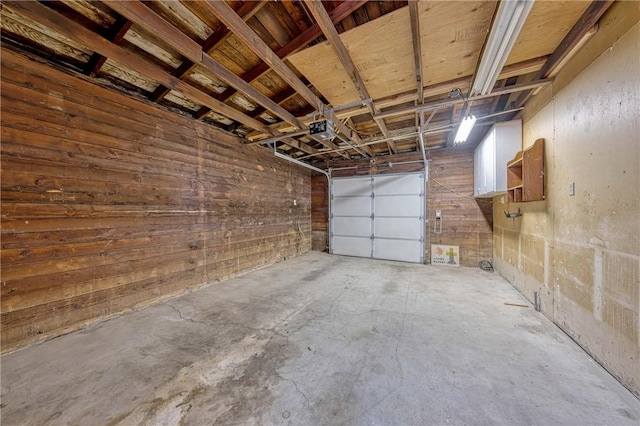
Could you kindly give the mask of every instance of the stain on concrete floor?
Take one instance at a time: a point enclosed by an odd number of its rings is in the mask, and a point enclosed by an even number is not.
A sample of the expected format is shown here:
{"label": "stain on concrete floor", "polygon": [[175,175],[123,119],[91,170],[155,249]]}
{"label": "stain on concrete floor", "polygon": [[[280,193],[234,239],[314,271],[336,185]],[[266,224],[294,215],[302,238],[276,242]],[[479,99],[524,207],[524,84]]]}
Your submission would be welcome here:
{"label": "stain on concrete floor", "polygon": [[321,424],[639,424],[640,402],[543,316],[531,308],[507,306],[504,302],[528,303],[500,276],[473,268],[455,269],[342,257],[313,252],[134,313],[2,357],[2,424],[80,424],[84,425]]}

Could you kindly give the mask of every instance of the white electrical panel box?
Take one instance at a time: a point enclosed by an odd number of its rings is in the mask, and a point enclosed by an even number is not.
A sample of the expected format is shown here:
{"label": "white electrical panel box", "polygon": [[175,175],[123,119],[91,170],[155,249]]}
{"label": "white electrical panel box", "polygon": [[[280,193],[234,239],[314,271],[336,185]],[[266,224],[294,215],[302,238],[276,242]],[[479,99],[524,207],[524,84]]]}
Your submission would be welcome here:
{"label": "white electrical panel box", "polygon": [[498,123],[494,125],[477,147],[474,154],[474,196],[480,198],[487,198],[506,192],[507,186],[507,164],[522,148],[522,120],[513,120],[513,121]]}

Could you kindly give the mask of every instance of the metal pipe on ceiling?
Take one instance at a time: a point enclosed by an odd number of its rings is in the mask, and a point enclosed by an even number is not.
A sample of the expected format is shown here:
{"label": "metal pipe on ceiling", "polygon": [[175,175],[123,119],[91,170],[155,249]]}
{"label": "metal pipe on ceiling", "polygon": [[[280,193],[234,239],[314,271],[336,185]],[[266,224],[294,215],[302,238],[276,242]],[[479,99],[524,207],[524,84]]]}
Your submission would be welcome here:
{"label": "metal pipe on ceiling", "polygon": [[[405,134],[393,136],[392,137],[369,141],[359,145],[362,146],[367,146],[381,143],[388,139],[397,140],[406,139],[419,136],[419,132],[411,132]],[[519,108],[511,109],[477,118],[476,126],[481,125],[481,121],[501,115],[507,114],[520,111],[525,108],[521,107]],[[428,131],[423,132],[423,135],[429,135],[436,134],[448,131],[457,126],[457,123],[451,125],[434,128]],[[339,148],[341,149],[324,151],[316,154],[309,154],[298,158],[301,160],[310,158],[319,155],[346,150],[352,148]],[[425,150],[429,150],[433,148],[425,148]],[[493,122],[488,124],[494,124]]]}
{"label": "metal pipe on ceiling", "polygon": [[435,108],[432,112],[425,123],[424,116],[425,111],[421,110],[419,114],[420,118],[420,125],[418,133],[420,146],[425,169],[425,178],[429,177],[428,176],[428,161],[426,157],[426,154],[424,140],[424,136],[423,134],[429,124],[435,115],[439,108]]}
{"label": "metal pipe on ceiling", "polygon": [[301,161],[285,155],[280,153],[274,148],[274,155],[277,157],[285,160],[300,166],[323,174],[330,180],[330,176],[328,172]]}

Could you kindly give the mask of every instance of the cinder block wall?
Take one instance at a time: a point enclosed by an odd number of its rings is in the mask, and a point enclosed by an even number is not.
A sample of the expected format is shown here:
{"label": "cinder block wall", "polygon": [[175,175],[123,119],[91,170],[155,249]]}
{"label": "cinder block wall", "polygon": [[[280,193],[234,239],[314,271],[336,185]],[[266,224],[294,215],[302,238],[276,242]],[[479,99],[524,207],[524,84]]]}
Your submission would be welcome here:
{"label": "cinder block wall", "polygon": [[240,140],[209,125],[93,84],[81,76],[71,75],[2,48],[2,124],[2,229],[1,342],[3,351],[76,329],[89,322],[140,307],[309,250],[311,245],[311,213],[310,176],[307,170],[277,159],[268,150],[244,146]]}
{"label": "cinder block wall", "polygon": [[[497,270],[532,301],[536,291],[540,294],[542,311],[580,344],[636,395],[640,395],[640,142],[640,115],[637,108],[640,103],[640,39],[639,8],[637,2],[616,2],[601,21],[599,32],[559,74],[552,87],[536,96],[525,111],[524,146],[529,146],[538,138],[545,138],[546,201],[507,205],[503,196],[494,197],[494,259]],[[524,215],[517,219],[506,219],[503,210],[516,210],[520,207]],[[570,196],[568,186],[575,183],[575,196]]]}

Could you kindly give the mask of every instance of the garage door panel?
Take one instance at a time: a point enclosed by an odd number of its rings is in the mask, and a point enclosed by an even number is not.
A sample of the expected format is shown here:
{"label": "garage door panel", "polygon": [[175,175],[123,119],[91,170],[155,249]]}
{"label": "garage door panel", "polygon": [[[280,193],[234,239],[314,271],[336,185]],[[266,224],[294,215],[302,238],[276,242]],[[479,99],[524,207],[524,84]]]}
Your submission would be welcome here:
{"label": "garage door panel", "polygon": [[412,194],[421,194],[423,191],[423,180],[421,175],[412,175],[377,176],[374,179],[374,191],[376,196],[381,195]]}
{"label": "garage door panel", "polygon": [[405,196],[398,196],[376,197],[374,211],[375,216],[407,216],[420,217],[422,210],[423,197],[415,195],[407,195]]}
{"label": "garage door panel", "polygon": [[374,239],[374,252],[373,257],[380,259],[414,262],[418,263],[422,261],[422,255],[421,255],[423,244],[419,241],[392,240],[382,239]]}
{"label": "garage door panel", "polygon": [[368,217],[361,218],[355,217],[334,217],[332,232],[337,235],[346,236],[354,236],[371,237],[371,219]]}
{"label": "garage door panel", "polygon": [[331,252],[337,254],[412,262],[422,262],[424,258],[424,174],[388,175],[363,178],[333,179],[331,186],[332,193],[331,202]]}
{"label": "garage door panel", "polygon": [[374,220],[374,233],[375,237],[386,238],[395,238],[421,240],[422,232],[422,221],[418,218],[380,218],[376,217]]}
{"label": "garage door panel", "polygon": [[332,239],[332,254],[355,256],[360,257],[371,257],[371,240],[367,238],[348,237],[336,236],[334,235]]}
{"label": "garage door panel", "polygon": [[370,197],[334,197],[332,201],[332,211],[334,216],[357,216],[370,217],[372,210]]}
{"label": "garage door panel", "polygon": [[333,181],[333,186],[332,190],[334,196],[370,196],[371,192],[371,178],[367,177],[368,178],[352,178],[336,180]]}

